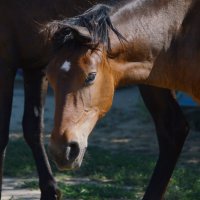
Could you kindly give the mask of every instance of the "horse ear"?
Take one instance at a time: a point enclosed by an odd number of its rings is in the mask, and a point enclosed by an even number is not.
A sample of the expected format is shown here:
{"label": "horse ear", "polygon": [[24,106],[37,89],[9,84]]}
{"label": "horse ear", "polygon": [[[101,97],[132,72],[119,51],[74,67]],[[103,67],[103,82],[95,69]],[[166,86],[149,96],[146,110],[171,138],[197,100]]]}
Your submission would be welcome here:
{"label": "horse ear", "polygon": [[52,21],[54,22],[50,22],[42,26],[41,30],[39,31],[43,34],[45,34],[47,42],[48,41],[53,41],[54,35],[62,29],[62,27],[60,23],[58,22],[60,21]]}
{"label": "horse ear", "polygon": [[42,31],[43,32],[45,32],[47,36],[47,40],[52,42],[55,49],[59,49],[66,44],[67,44],[68,41],[73,40],[85,45],[91,43],[91,37],[89,33],[85,28],[77,26],[73,26],[65,24],[59,23],[58,21],[54,21],[47,24]]}

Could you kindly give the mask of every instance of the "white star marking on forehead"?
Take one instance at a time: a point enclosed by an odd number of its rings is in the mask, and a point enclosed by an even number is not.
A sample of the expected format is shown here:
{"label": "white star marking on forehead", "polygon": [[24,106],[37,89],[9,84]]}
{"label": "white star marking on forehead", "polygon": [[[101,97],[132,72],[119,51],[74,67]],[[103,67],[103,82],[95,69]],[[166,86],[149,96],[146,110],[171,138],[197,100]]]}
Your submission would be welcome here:
{"label": "white star marking on forehead", "polygon": [[70,62],[66,61],[65,61],[61,67],[61,69],[67,72],[70,70],[71,64]]}

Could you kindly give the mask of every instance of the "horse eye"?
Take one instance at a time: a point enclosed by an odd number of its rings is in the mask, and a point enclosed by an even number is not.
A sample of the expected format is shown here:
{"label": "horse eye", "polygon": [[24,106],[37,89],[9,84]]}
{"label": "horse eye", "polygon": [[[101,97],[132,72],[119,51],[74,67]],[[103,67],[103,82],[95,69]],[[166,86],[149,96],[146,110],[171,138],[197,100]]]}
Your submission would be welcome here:
{"label": "horse eye", "polygon": [[96,75],[96,72],[91,72],[93,73],[89,73],[85,80],[85,84],[90,85],[88,84],[92,84],[95,79]]}

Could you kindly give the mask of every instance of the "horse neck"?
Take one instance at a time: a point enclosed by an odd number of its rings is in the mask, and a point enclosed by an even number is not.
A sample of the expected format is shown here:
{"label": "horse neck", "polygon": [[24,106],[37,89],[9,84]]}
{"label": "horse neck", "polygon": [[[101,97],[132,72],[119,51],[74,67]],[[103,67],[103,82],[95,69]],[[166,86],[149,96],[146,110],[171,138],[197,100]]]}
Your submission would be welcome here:
{"label": "horse neck", "polygon": [[[128,41],[121,45],[121,44],[114,34],[110,33],[112,50],[113,50],[114,59],[110,59],[110,61],[116,81],[116,87],[127,84],[134,83],[148,83],[159,86],[162,81],[155,76],[156,80],[152,76],[150,79],[150,75],[155,64],[155,61],[162,51],[167,52],[170,47],[172,41],[178,32],[185,16],[193,0],[165,0],[161,1],[155,0],[145,0],[141,1],[137,0],[126,5],[114,13],[111,17],[112,22],[126,39]],[[162,56],[162,60],[167,60],[168,58]],[[165,67],[165,73],[167,74],[167,67]]]}

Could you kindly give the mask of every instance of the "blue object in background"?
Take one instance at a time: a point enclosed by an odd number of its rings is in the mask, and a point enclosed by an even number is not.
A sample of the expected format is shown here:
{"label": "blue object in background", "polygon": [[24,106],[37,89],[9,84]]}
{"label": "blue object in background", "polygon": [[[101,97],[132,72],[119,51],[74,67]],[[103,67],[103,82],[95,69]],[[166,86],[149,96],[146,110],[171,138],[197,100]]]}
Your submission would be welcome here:
{"label": "blue object in background", "polygon": [[21,81],[23,78],[23,73],[22,69],[18,69],[17,72],[16,76],[16,80],[17,80]]}
{"label": "blue object in background", "polygon": [[185,93],[181,92],[177,92],[176,97],[177,95],[177,100],[181,106],[190,107],[195,107],[199,105],[190,97],[190,96]]}

